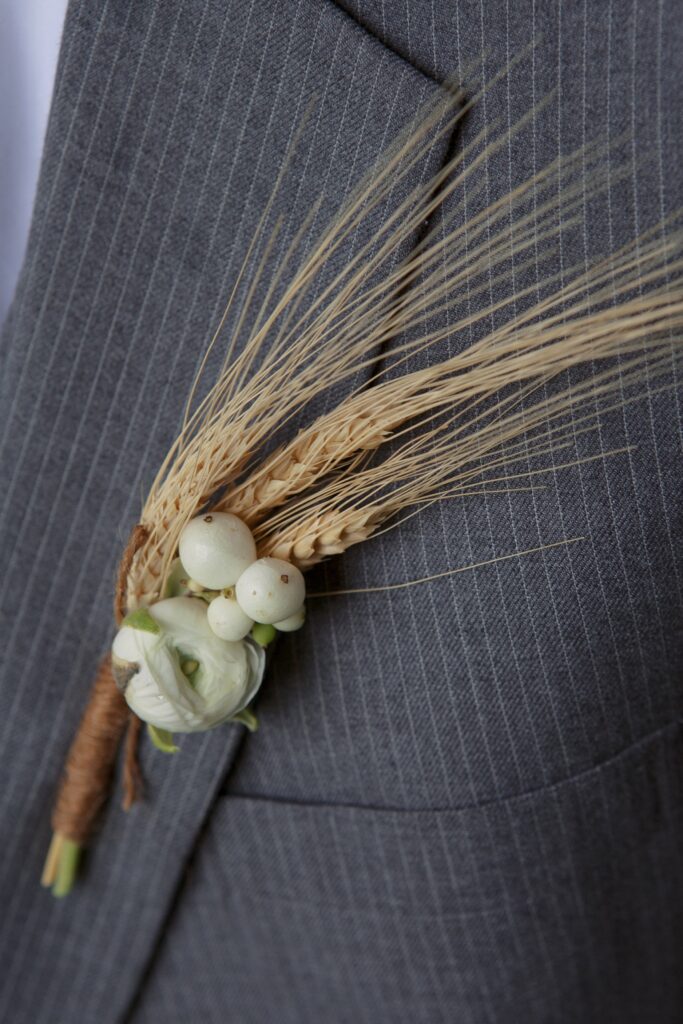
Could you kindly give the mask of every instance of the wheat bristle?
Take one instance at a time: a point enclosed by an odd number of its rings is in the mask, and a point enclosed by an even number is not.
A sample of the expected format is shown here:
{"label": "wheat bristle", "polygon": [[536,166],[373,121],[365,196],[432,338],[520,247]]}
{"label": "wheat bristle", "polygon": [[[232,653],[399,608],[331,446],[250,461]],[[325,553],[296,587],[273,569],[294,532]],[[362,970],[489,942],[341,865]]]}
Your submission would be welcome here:
{"label": "wheat bristle", "polygon": [[[523,456],[540,459],[570,449],[580,431],[594,429],[601,411],[624,402],[626,385],[643,397],[683,354],[683,237],[673,223],[660,223],[591,267],[563,268],[562,278],[550,271],[561,234],[582,226],[588,201],[597,200],[632,170],[610,161],[608,144],[595,140],[561,157],[470,217],[459,192],[477,194],[481,166],[533,120],[550,98],[546,97],[507,130],[480,132],[427,182],[414,187],[323,286],[321,276],[371,213],[376,212],[439,139],[446,138],[488,86],[485,82],[468,101],[453,91],[429,106],[376,163],[312,246],[302,244],[315,218],[314,209],[290,241],[259,306],[255,297],[283,225],[277,220],[266,236],[267,217],[282,180],[286,159],[238,277],[249,284],[216,381],[201,400],[198,385],[237,294],[237,284],[191,389],[181,431],[154,479],[141,515],[150,537],[134,561],[129,579],[130,605],[159,597],[184,524],[206,506],[234,512],[254,527],[260,551],[290,559],[304,569],[363,540],[405,510],[473,491],[489,474],[508,469]],[[308,404],[343,384],[351,393],[268,455],[263,452],[275,435],[286,436]],[[482,336],[450,357],[407,373],[408,360],[446,340],[466,338],[477,328]],[[549,394],[545,385],[582,366],[593,375]],[[537,271],[532,285],[519,287],[512,265]],[[262,244],[255,270],[248,262]],[[414,237],[426,222],[429,226],[417,243]],[[492,282],[503,297],[493,300]]]}

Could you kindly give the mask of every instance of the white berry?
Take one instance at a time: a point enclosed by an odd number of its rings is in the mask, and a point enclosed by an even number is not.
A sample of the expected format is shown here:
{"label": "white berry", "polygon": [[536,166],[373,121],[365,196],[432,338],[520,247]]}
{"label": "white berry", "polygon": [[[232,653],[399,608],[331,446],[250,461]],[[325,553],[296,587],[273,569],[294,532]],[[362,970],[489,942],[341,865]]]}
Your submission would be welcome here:
{"label": "white berry", "polygon": [[179,541],[179,553],[182,564],[188,576],[208,589],[222,589],[234,585],[242,573],[256,559],[256,546],[250,530],[239,518],[229,513],[215,512],[193,518],[182,530]]}
{"label": "white berry", "polygon": [[271,624],[285,620],[294,615],[302,606],[305,596],[305,583],[301,571],[293,565],[281,559],[266,557],[256,561],[243,572],[236,584],[236,598],[243,611],[257,622]]}
{"label": "white berry", "polygon": [[277,630],[283,632],[293,632],[301,628],[305,622],[306,615],[305,604],[298,611],[291,616],[283,620],[273,623]]}
{"label": "white berry", "polygon": [[245,614],[233,596],[220,595],[212,600],[208,608],[208,623],[215,634],[222,639],[235,642],[244,638],[250,631],[255,621]]}

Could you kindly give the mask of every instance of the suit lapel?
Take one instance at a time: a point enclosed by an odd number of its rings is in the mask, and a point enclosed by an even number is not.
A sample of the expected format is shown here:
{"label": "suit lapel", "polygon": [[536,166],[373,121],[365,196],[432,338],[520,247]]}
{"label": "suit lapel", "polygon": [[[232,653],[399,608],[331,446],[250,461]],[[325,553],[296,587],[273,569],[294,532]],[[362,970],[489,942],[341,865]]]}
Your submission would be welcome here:
{"label": "suit lapel", "polygon": [[38,886],[55,784],[100,652],[110,639],[112,574],[129,527],[136,519],[143,492],[178,427],[182,403],[267,200],[278,168],[313,94],[317,98],[273,216],[284,215],[283,245],[294,234],[321,191],[324,203],[315,228],[436,87],[332,6],[307,0],[284,6],[263,1],[222,3],[118,5],[103,1],[70,5],[29,248],[5,337],[2,486],[6,548],[2,551],[3,645],[8,662],[0,697],[4,749],[13,768],[0,807],[7,842],[3,854],[5,1000],[31,1021],[62,1019],[119,1021],[138,986],[218,788],[245,737],[240,726],[182,739],[182,753],[166,758],[143,745],[145,799],[126,816],[112,800],[90,855],[84,880],[65,902],[57,903]]}

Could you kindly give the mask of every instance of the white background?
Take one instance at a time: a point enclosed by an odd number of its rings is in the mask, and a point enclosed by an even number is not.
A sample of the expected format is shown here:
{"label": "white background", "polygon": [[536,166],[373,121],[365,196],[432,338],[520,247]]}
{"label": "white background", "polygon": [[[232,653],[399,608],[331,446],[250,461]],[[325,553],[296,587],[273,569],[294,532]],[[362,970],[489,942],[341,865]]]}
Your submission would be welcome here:
{"label": "white background", "polygon": [[0,0],[0,324],[10,302],[25,249],[55,73],[60,39],[67,0]]}

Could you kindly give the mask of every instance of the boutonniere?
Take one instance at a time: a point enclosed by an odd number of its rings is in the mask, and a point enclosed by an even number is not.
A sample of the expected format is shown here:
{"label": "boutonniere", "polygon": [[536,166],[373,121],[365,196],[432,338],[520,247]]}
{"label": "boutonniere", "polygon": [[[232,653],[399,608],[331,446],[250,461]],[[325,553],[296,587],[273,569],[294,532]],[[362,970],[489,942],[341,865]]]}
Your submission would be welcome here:
{"label": "boutonniere", "polygon": [[[593,429],[601,412],[642,396],[645,368],[649,388],[670,386],[666,375],[682,353],[681,233],[660,225],[594,264],[556,274],[551,266],[560,234],[580,229],[588,201],[597,201],[620,173],[606,162],[607,146],[591,142],[547,166],[502,198],[468,217],[458,197],[466,187],[476,194],[483,164],[528,122],[534,111],[501,135],[476,137],[428,181],[408,188],[408,176],[479,99],[446,90],[382,156],[311,248],[302,244],[310,219],[292,239],[276,269],[250,258],[257,249],[271,254],[283,222],[269,217],[285,171],[278,178],[238,280],[247,290],[230,337],[223,339],[224,315],[209,348],[223,347],[222,366],[200,400],[197,380],[189,390],[183,426],[158,472],[120,562],[115,597],[116,635],[93,684],[91,697],[68,757],[53,817],[54,834],[42,880],[59,896],[68,892],[106,796],[119,746],[127,733],[124,767],[125,806],[130,806],[138,789],[136,746],[141,723],[160,752],[176,753],[184,734],[235,723],[253,730],[257,724],[253,702],[266,675],[266,649],[275,636],[305,628],[306,571],[323,559],[341,554],[431,503],[530,486],[551,455],[554,469],[571,464],[576,435]],[[348,250],[343,247],[394,191],[403,198],[377,226],[370,240]],[[345,394],[307,425],[293,432],[291,425],[314,398],[340,394]],[[534,283],[521,285],[519,270],[535,267]],[[436,346],[453,338],[453,356]]]}

